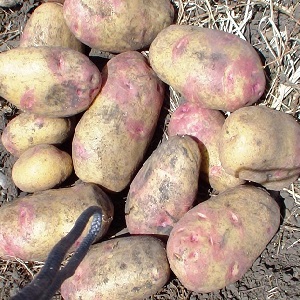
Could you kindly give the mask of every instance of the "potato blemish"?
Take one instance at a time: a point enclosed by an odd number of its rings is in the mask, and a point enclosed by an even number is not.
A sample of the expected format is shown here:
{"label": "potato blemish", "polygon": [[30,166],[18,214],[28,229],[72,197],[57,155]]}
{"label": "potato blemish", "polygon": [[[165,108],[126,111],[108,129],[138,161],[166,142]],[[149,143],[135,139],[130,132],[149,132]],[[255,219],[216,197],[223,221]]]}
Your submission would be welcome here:
{"label": "potato blemish", "polygon": [[34,91],[33,89],[28,89],[30,90],[26,90],[26,91],[23,95],[20,100],[20,108],[25,111],[31,111],[33,107],[34,109],[35,104],[35,100]]}

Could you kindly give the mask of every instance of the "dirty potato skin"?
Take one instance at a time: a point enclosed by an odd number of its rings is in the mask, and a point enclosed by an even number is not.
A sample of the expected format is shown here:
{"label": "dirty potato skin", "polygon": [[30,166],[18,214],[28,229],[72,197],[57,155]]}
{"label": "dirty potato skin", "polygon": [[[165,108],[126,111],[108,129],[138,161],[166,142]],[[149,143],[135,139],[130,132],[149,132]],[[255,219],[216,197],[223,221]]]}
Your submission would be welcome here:
{"label": "dirty potato skin", "polygon": [[33,146],[40,144],[55,144],[55,145],[63,143],[73,133],[74,127],[74,122],[69,118],[53,118],[26,113],[21,113],[11,120],[4,129],[1,138],[3,146],[14,156],[18,157],[26,150]]}
{"label": "dirty potato skin", "polygon": [[83,115],[76,127],[72,145],[72,156],[76,175],[85,182],[94,182],[111,191],[118,192],[124,189],[130,182],[143,158],[148,145],[154,133],[162,105],[164,94],[164,86],[150,67],[141,53],[134,51],[129,51],[120,54],[111,59],[103,70],[103,85],[99,94],[90,107]]}
{"label": "dirty potato skin", "polygon": [[69,154],[56,148],[55,146],[47,144],[40,144],[30,148],[23,152],[13,166],[12,171],[12,178],[16,186],[23,191],[28,192],[34,192],[46,190],[55,187],[63,182],[71,175],[73,168],[72,159]]}
{"label": "dirty potato skin", "polygon": [[61,294],[65,300],[77,300],[84,299],[95,300],[99,299],[104,300],[118,299],[135,300],[139,300],[144,299],[156,293],[168,280],[170,273],[169,265],[167,259],[164,244],[159,240],[153,237],[147,236],[132,236],[128,237],[116,238],[92,246],[72,277],[66,280],[61,287]]}
{"label": "dirty potato skin", "polygon": [[252,265],[255,260],[259,256],[278,229],[280,222],[280,210],[275,200],[264,189],[251,186],[239,186],[230,189],[199,204],[186,213],[174,226],[167,243],[167,253],[171,269],[186,288],[197,293],[205,293],[215,291],[239,280]]}
{"label": "dirty potato skin", "polygon": [[160,32],[150,46],[149,53],[150,64],[154,70],[163,81],[170,85],[182,95],[187,101],[199,103],[206,108],[228,111],[233,111],[241,107],[252,104],[258,100],[262,95],[264,91],[266,81],[261,61],[258,55],[252,45],[232,34],[217,30],[188,25],[171,25]]}
{"label": "dirty potato skin", "polygon": [[13,49],[0,53],[0,95],[7,100],[23,111],[51,117],[64,117],[74,115],[88,108],[91,103],[98,93],[101,86],[101,74],[97,67],[83,54],[69,48],[40,46],[42,47],[21,47]]}
{"label": "dirty potato skin", "polygon": [[[11,256],[19,258],[25,261],[44,261],[55,244],[71,230],[77,219],[86,208],[96,205],[101,207],[103,212],[102,226],[96,239],[97,241],[106,233],[113,218],[113,207],[112,203],[106,194],[97,186],[93,184],[79,184],[69,188],[53,189],[18,198],[11,202],[4,204],[0,209],[0,257],[7,257]],[[86,235],[91,224],[91,220],[80,238],[76,241],[75,245],[70,248],[69,253],[75,250]]]}
{"label": "dirty potato skin", "polygon": [[260,184],[271,190],[280,190],[285,187],[287,187],[299,177],[300,171],[300,125],[291,115],[262,106],[254,106],[242,108],[231,114],[226,120],[222,129],[219,145],[220,161],[226,172],[245,180],[249,180]]}
{"label": "dirty potato skin", "polygon": [[203,108],[198,104],[187,102],[180,105],[172,114],[168,126],[168,132],[169,136],[173,136],[177,134],[182,135],[189,135],[197,140],[201,154],[201,177],[209,183],[216,191],[220,192],[230,188],[244,183],[244,181],[225,172],[221,164],[219,157],[219,140],[222,128],[225,121],[224,115],[220,111]]}
{"label": "dirty potato skin", "polygon": [[20,47],[41,46],[56,46],[67,47],[75,50],[80,52],[84,52],[84,46],[74,35],[69,29],[65,22],[63,15],[63,8],[62,4],[57,3],[53,2],[43,3],[36,8],[30,17],[26,24],[22,34],[20,38]]}
{"label": "dirty potato skin", "polygon": [[125,211],[126,224],[128,229],[131,234],[152,234],[164,236],[168,236],[175,223],[192,207],[198,190],[198,182],[200,170],[201,157],[197,142],[188,136],[174,136],[161,143],[146,161],[133,180],[130,187],[126,202]]}
{"label": "dirty potato skin", "polygon": [[138,50],[149,46],[158,33],[173,22],[174,14],[174,10],[169,0],[102,0],[98,1],[86,0],[66,0],[64,3],[64,17],[70,29],[78,39],[88,46],[99,50],[117,53],[133,50]]}

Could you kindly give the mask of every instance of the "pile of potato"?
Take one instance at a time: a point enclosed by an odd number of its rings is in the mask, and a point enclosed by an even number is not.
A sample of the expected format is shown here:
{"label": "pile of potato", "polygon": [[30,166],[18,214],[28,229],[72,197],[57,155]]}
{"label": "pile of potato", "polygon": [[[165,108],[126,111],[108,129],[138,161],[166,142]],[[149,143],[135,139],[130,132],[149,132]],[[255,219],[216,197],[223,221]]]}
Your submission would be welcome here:
{"label": "pile of potato", "polygon": [[[63,283],[61,290],[63,299],[142,299],[155,293],[168,281],[171,269],[186,288],[198,292],[209,292],[217,290],[240,279],[267,245],[278,229],[280,222],[280,209],[268,190],[278,191],[292,183],[300,175],[300,126],[292,116],[257,104],[265,91],[266,79],[259,56],[250,44],[234,35],[211,29],[173,24],[175,12],[170,0],[65,0],[63,4],[52,2],[43,3],[34,11],[25,28],[18,48],[0,53],[0,96],[14,104],[21,111],[7,126],[2,135],[2,143],[17,159],[12,171],[12,179],[21,190],[32,194],[2,206],[0,210],[0,256],[15,256],[25,260],[45,260],[52,247],[69,232],[78,216],[89,206],[99,205],[103,212],[103,226],[96,241],[104,237],[113,219],[114,209],[108,194],[120,192],[129,187],[124,213],[130,236],[114,238],[93,245],[74,275]],[[163,104],[167,85],[173,87],[185,99],[171,115],[167,129],[168,139],[164,139],[145,161],[145,155],[154,134]],[[86,54],[88,47],[114,54],[101,71]],[[213,188],[215,196],[203,202],[197,195],[199,185],[205,181]],[[83,183],[65,188],[58,188],[74,171]],[[67,139],[72,139],[72,154],[60,149]],[[141,50],[149,50],[149,58]],[[86,230],[74,246],[80,243]]]}

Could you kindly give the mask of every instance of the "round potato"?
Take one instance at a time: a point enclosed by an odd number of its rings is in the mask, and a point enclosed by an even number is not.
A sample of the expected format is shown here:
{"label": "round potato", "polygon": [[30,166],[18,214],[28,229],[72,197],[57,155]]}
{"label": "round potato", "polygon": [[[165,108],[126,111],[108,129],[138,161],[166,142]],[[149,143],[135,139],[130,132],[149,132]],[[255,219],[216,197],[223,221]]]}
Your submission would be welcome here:
{"label": "round potato", "polygon": [[67,179],[71,175],[73,168],[72,159],[69,154],[56,148],[55,146],[46,144],[41,144],[32,147],[22,153],[13,166],[12,171],[12,178],[16,186],[23,191],[28,192],[33,192],[45,190],[55,187]]}
{"label": "round potato", "polygon": [[100,90],[101,84],[101,75],[99,70],[96,66],[88,57],[81,53],[72,49],[60,47],[48,46],[42,46],[38,47],[19,47],[0,53],[0,96],[10,102],[23,111],[51,117],[65,117],[77,114],[87,109]]}
{"label": "round potato", "polygon": [[203,108],[197,104],[188,102],[180,105],[172,114],[168,126],[168,133],[171,137],[177,134],[182,135],[189,135],[197,140],[201,154],[201,177],[209,183],[216,191],[220,192],[230,188],[245,183],[242,179],[237,178],[225,172],[225,171],[221,164],[219,157],[219,147],[218,149],[220,135],[225,119],[224,115],[220,111]]}
{"label": "round potato", "polygon": [[188,25],[171,25],[160,32],[150,46],[149,53],[150,64],[159,77],[165,82],[170,85],[176,90],[189,102],[195,102],[206,108],[229,111],[233,111],[241,107],[252,104],[258,100],[262,95],[265,89],[266,80],[262,64],[258,55],[251,44],[232,34],[217,30]]}
{"label": "round potato", "polygon": [[[26,261],[44,261],[54,246],[66,235],[70,232],[79,216],[90,206],[99,206],[102,210],[102,226],[95,240],[95,242],[105,235],[112,221],[114,210],[113,205],[108,197],[97,185],[91,184],[79,184],[69,188],[53,189],[32,194],[7,203],[0,207],[0,257],[16,257]],[[92,220],[90,220],[81,236],[69,250],[68,253],[74,251],[82,241],[88,232],[91,225]]]}
{"label": "round potato", "polygon": [[63,8],[62,4],[57,3],[53,2],[43,3],[36,8],[30,17],[26,24],[22,34],[20,38],[20,47],[41,46],[58,46],[71,48],[80,52],[84,52],[84,46],[74,35],[69,29],[65,22],[63,15]]}
{"label": "round potato", "polygon": [[174,226],[167,243],[167,253],[171,269],[186,288],[199,293],[205,293],[218,290],[240,279],[251,266],[267,245],[278,229],[280,222],[280,209],[275,200],[264,189],[251,186],[236,186],[199,204],[186,213]]}
{"label": "round potato", "polygon": [[158,33],[173,22],[174,10],[169,0],[121,0],[117,1],[107,0],[94,1],[90,0],[65,0],[64,5],[64,17],[70,29],[79,40],[90,47],[100,50],[118,53],[132,50],[136,50],[148,47]]}
{"label": "round potato", "polygon": [[226,120],[223,126],[219,142],[219,151],[221,164],[227,173],[240,178],[258,183],[271,190],[279,190],[288,186],[299,177],[300,171],[300,125],[291,115],[262,106],[254,106],[240,109],[231,114]]}
{"label": "round potato", "polygon": [[99,299],[104,300],[119,299],[136,300],[145,299],[158,291],[167,281],[170,274],[170,270],[164,245],[160,240],[150,236],[132,236],[112,239],[92,246],[72,277],[66,280],[61,287],[61,294],[65,300],[77,300],[84,299],[95,300]]}
{"label": "round potato", "polygon": [[18,157],[26,150],[33,146],[40,144],[62,144],[73,132],[74,126],[72,120],[69,118],[52,118],[26,113],[21,113],[9,122],[3,131],[1,138],[3,146],[14,156]]}

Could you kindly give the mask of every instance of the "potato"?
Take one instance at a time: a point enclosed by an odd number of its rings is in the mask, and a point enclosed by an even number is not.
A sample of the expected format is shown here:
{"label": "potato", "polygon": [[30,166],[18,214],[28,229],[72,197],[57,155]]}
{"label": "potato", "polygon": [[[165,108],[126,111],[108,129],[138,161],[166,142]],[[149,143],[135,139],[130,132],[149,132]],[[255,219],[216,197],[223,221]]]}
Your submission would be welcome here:
{"label": "potato", "polygon": [[199,204],[186,213],[174,226],[167,243],[167,253],[171,268],[183,285],[188,289],[195,292],[204,293],[218,290],[240,279],[251,266],[255,260],[259,256],[278,229],[280,222],[280,210],[275,200],[265,190],[252,186],[245,186],[241,185],[227,190],[221,194]]}
{"label": "potato", "polygon": [[0,96],[9,101],[20,109],[27,112],[52,117],[64,117],[74,115],[88,108],[88,107],[98,93],[101,86],[101,74],[97,67],[84,55],[74,50],[60,47],[44,47],[31,47],[17,48],[0,53]]}
{"label": "potato", "polygon": [[28,192],[33,192],[45,190],[55,187],[63,182],[71,175],[73,168],[72,159],[69,154],[56,148],[55,146],[46,144],[41,144],[32,147],[22,153],[13,166],[12,171],[12,179],[16,186],[23,191]]}
{"label": "potato", "polygon": [[102,71],[103,83],[101,91],[90,107],[83,115],[76,127],[72,145],[72,156],[76,175],[85,182],[94,182],[111,191],[118,192],[122,190],[129,184],[142,160],[155,129],[162,105],[164,96],[164,85],[149,66],[143,55],[135,51],[129,51],[120,54],[111,59]]}
{"label": "potato", "polygon": [[21,113],[11,120],[4,129],[1,138],[3,146],[14,156],[18,157],[26,150],[33,146],[40,144],[61,144],[73,133],[74,123],[70,118],[53,118],[26,113]]}
{"label": "potato", "polygon": [[171,137],[177,134],[182,135],[189,135],[197,140],[201,154],[201,177],[205,179],[215,190],[220,192],[230,188],[244,183],[244,181],[226,173],[221,164],[219,157],[219,150],[218,148],[219,138],[225,118],[221,112],[214,110],[203,108],[195,103],[182,103],[172,114],[168,126],[168,133]]}
{"label": "potato", "polygon": [[297,179],[300,173],[300,126],[293,117],[281,111],[277,111],[267,107],[259,106],[242,108],[231,114],[226,120],[223,126],[219,143],[220,161],[226,172],[242,179],[259,183],[265,187],[272,190],[280,190],[288,186]]}
{"label": "potato", "polygon": [[150,64],[159,77],[165,82],[170,85],[182,95],[187,101],[199,103],[202,107],[228,111],[233,111],[241,107],[252,104],[258,100],[264,92],[266,80],[260,58],[252,46],[247,42],[232,34],[217,30],[188,25],[171,25],[159,33],[151,45],[149,52]]}
{"label": "potato", "polygon": [[174,136],[163,142],[157,148],[146,161],[133,180],[130,186],[125,208],[125,215],[127,227],[131,234],[152,234],[168,236],[173,226],[193,205],[198,189],[198,183],[201,157],[199,149],[196,142],[191,138],[187,136]]}
{"label": "potato", "polygon": [[[79,184],[69,188],[54,189],[36,193],[35,194],[16,199],[0,207],[0,257],[5,257],[10,256],[17,257],[25,261],[32,260],[44,261],[55,244],[71,230],[77,219],[86,208],[96,205],[101,207],[103,212],[102,227],[96,239],[96,242],[106,233],[113,218],[113,207],[112,203],[108,197],[97,185],[91,184]],[[82,235],[68,252],[74,251],[81,242],[87,233],[91,224],[91,220]]]}
{"label": "potato", "polygon": [[69,29],[65,22],[63,15],[63,7],[60,3],[50,2],[48,3],[43,3],[36,8],[30,17],[26,24],[22,34],[20,38],[20,47],[41,46],[58,46],[70,48],[80,52],[84,52],[84,46],[74,35]]}
{"label": "potato", "polygon": [[174,10],[169,0],[130,0],[106,1],[102,0],[98,1],[86,0],[66,0],[64,3],[64,16],[67,24],[76,37],[85,44],[92,48],[100,50],[118,53],[132,50],[136,50],[148,47],[158,33],[173,22]]}
{"label": "potato", "polygon": [[61,287],[61,294],[65,300],[74,300],[85,299],[94,300],[98,299],[105,300],[118,299],[135,300],[145,299],[158,291],[167,281],[170,274],[170,270],[165,251],[164,246],[160,240],[150,236],[132,236],[128,237],[116,238],[92,246],[72,277],[66,280]]}

